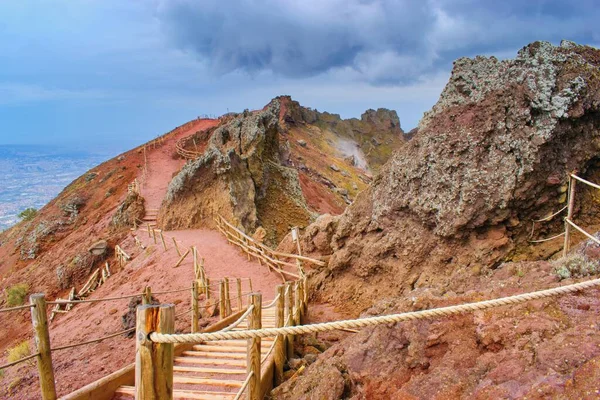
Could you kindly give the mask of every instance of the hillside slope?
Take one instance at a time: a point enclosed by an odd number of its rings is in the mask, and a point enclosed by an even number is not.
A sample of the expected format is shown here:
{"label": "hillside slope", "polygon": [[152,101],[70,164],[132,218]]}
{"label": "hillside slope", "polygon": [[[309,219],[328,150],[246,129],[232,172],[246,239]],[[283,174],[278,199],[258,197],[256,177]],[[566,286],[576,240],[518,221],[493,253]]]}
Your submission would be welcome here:
{"label": "hillside slope", "polygon": [[[530,244],[531,221],[560,210],[566,202],[567,174],[574,170],[587,179],[599,181],[598,160],[600,145],[600,51],[565,41],[558,47],[539,41],[523,48],[514,60],[501,61],[493,58],[457,59],[451,76],[436,106],[424,117],[414,138],[401,148],[381,170],[372,183],[340,217],[323,217],[307,228],[302,241],[305,249],[313,255],[330,255],[329,267],[311,272],[310,283],[319,300],[328,301],[355,315],[377,303],[376,312],[404,311],[503,295],[516,280],[519,292],[556,285],[558,278],[547,263],[511,266],[504,262],[529,256],[548,257],[561,248],[561,240],[539,246]],[[576,369],[587,361],[596,366],[600,348],[597,335],[591,340],[588,328],[597,332],[598,290],[591,290],[576,296],[532,305],[437,321],[366,330],[355,339],[348,339],[327,357],[306,372],[306,376],[277,392],[284,398],[318,397],[331,386],[317,383],[325,373],[341,376],[343,398],[449,398],[498,398],[518,398],[547,384],[550,390],[537,396],[562,393]],[[500,351],[505,361],[532,351],[543,341],[554,352],[573,343],[589,343],[557,365],[534,354],[520,369],[508,363],[502,371],[485,361],[496,360],[493,353]],[[579,187],[574,220],[595,233],[598,221],[597,194],[587,188]],[[553,327],[550,334],[539,333],[533,324],[520,335],[481,333],[494,327],[481,322],[500,317],[503,325],[532,324],[540,317]],[[506,391],[478,391],[479,384],[489,389],[490,383],[506,382]],[[545,232],[561,233],[560,217],[544,225]],[[571,309],[582,302],[587,315]],[[467,365],[460,367],[455,364],[463,354]],[[291,247],[288,237],[280,246],[284,250]],[[374,366],[389,365],[389,371]],[[538,246],[549,250],[537,253]],[[469,354],[473,345],[478,354]]]}

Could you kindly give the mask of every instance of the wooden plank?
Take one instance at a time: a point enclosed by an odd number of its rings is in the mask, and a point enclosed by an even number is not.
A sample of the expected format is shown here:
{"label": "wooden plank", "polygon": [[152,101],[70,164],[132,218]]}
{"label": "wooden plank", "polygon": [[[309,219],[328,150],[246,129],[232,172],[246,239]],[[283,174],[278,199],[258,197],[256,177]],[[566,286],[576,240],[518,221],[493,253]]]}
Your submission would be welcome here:
{"label": "wooden plank", "polygon": [[200,378],[178,375],[173,376],[173,383],[188,384],[205,385],[218,386],[241,387],[243,382],[244,381],[228,380],[223,380],[207,378]]}
{"label": "wooden plank", "polygon": [[[173,399],[182,399],[205,400],[219,400],[231,398],[235,398],[236,393],[222,392],[214,392],[187,390],[174,390],[173,395]],[[124,395],[134,396],[135,392],[135,388],[132,386],[120,386],[115,392],[115,394]]]}
{"label": "wooden plank", "polygon": [[187,351],[182,354],[182,356],[187,357],[199,357],[215,359],[245,359],[247,354],[243,353],[238,354],[230,353],[208,352],[198,351]]}
{"label": "wooden plank", "polygon": [[176,264],[173,268],[177,268],[182,263],[186,256],[190,253],[190,249],[188,249],[180,258]]}
{"label": "wooden plank", "polygon": [[237,366],[241,366],[246,367],[246,361],[222,359],[212,360],[204,358],[182,357],[176,357],[174,360],[175,363],[189,364],[210,365],[216,365]]}
{"label": "wooden plank", "polygon": [[222,352],[241,353],[246,354],[246,347],[242,345],[238,346],[229,345],[219,346],[215,346],[207,345],[201,344],[203,345],[194,345],[193,348],[194,351],[213,352],[218,352],[216,353]]}
{"label": "wooden plank", "polygon": [[174,372],[189,372],[196,373],[219,374],[239,374],[246,375],[246,371],[245,368],[236,369],[228,368],[216,368],[200,367],[178,366],[174,366]]}
{"label": "wooden plank", "polygon": [[46,303],[44,294],[38,293],[30,296],[30,303],[35,307],[31,307],[31,315],[33,328],[37,350],[40,354],[36,357],[42,398],[44,400],[54,400],[57,398],[55,386],[55,382],[51,354],[50,338],[48,328]]}

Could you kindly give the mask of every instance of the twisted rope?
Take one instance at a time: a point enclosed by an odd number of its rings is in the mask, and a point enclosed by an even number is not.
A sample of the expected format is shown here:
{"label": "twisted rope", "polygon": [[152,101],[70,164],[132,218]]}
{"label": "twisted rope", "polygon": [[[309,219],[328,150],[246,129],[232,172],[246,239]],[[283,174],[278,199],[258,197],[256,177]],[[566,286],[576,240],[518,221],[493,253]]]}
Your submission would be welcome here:
{"label": "twisted rope", "polygon": [[247,387],[251,378],[253,377],[254,373],[252,370],[248,375],[234,399],[235,400],[239,400],[243,394]]}
{"label": "twisted rope", "polygon": [[595,184],[591,182],[579,177],[579,176],[572,174],[570,176],[575,179],[580,181],[581,182],[586,184],[597,189],[600,189],[600,185]]}
{"label": "twisted rope", "polygon": [[280,297],[280,294],[278,294],[272,301],[272,302],[266,305],[262,306],[262,309],[267,309],[271,308],[275,306],[277,301]]}
{"label": "twisted rope", "polygon": [[164,294],[175,293],[180,292],[192,290],[192,287],[188,287],[186,288],[173,290],[167,291],[158,292],[154,292],[151,294],[157,294],[155,295]]}
{"label": "twisted rope", "polygon": [[559,234],[548,238],[536,240],[529,240],[530,243],[539,243],[548,241],[553,240],[557,238],[561,237],[565,235],[565,232],[563,232]]}
{"label": "twisted rope", "polygon": [[254,309],[254,305],[250,305],[248,308],[240,318],[230,325],[220,331],[223,332],[227,332],[232,330],[242,323],[248,316],[252,311]]}
{"label": "twisted rope", "polygon": [[566,294],[598,286],[600,285],[600,279],[595,279],[566,286],[490,300],[478,302],[419,311],[349,320],[298,326],[227,332],[181,334],[163,334],[154,332],[149,335],[149,339],[158,343],[196,343],[208,341],[272,337],[280,334],[291,335],[314,333],[343,329],[362,328],[375,325],[395,323],[412,320],[428,319],[453,315],[507,305],[519,304],[528,301]]}
{"label": "twisted rope", "polygon": [[136,327],[132,328],[131,328],[121,331],[102,337],[83,342],[69,345],[59,346],[61,347],[51,348],[52,352],[61,350],[68,349],[85,345],[99,342],[108,339],[127,333],[135,331]]}
{"label": "twisted rope", "polygon": [[268,351],[263,357],[261,361],[261,365],[263,364],[266,359],[270,356],[274,349],[277,342],[279,338],[279,336],[277,336],[270,347]]}
{"label": "twisted rope", "polygon": [[127,299],[132,298],[139,297],[143,295],[143,293],[138,293],[140,294],[129,295],[117,297],[111,297],[98,299],[76,300],[60,300],[50,301],[45,304],[54,305],[58,304],[60,305],[67,304],[90,303],[108,301]]}

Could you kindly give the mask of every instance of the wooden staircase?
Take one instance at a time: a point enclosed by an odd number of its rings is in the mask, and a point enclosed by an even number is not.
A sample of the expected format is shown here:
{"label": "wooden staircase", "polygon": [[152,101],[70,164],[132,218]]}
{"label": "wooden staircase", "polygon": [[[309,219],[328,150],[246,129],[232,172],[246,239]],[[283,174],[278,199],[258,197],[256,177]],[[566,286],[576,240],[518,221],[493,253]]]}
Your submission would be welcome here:
{"label": "wooden staircase", "polygon": [[149,224],[152,228],[156,227],[156,223],[158,215],[159,209],[147,209],[144,211],[146,211],[145,215],[142,219],[144,225]]}
{"label": "wooden staircase", "polygon": [[[178,399],[208,400],[227,399],[234,399],[242,386],[247,376],[247,340],[228,340],[226,341],[211,341],[192,346],[192,350],[186,351],[174,359],[173,381],[174,385],[173,398]],[[262,327],[276,327],[276,308],[262,309]],[[122,386],[116,390],[114,400],[134,399],[136,389],[132,386]],[[261,343],[261,353],[263,358],[267,355],[275,338],[262,338]],[[248,330],[247,319],[233,330]]]}

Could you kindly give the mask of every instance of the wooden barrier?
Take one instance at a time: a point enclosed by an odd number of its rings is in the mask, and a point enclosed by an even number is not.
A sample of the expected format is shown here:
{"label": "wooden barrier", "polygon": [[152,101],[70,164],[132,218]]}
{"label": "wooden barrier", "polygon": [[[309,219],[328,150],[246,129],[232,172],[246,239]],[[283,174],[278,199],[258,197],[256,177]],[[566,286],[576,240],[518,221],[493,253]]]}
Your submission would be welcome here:
{"label": "wooden barrier", "polygon": [[55,400],[57,397],[56,393],[54,375],[52,362],[50,340],[48,327],[46,303],[44,294],[32,294],[30,298],[32,323],[35,336],[35,342],[39,355],[36,357],[42,397],[42,400]]}
{"label": "wooden barrier", "polygon": [[227,315],[226,316],[225,296],[225,283],[222,279],[219,284],[219,314],[221,319],[225,318]]}
{"label": "wooden barrier", "polygon": [[[283,369],[285,362],[286,354],[285,339],[284,335],[278,335],[276,339],[277,343],[275,348],[274,361],[275,365],[274,380],[275,385],[280,385],[283,381]],[[277,296],[279,296],[277,303],[277,318],[276,327],[283,327],[285,322],[284,318],[285,310],[285,286],[280,284],[277,288]]]}
{"label": "wooden barrier", "polygon": [[[248,390],[248,398],[251,400],[260,400],[261,386],[261,338],[254,338],[247,341],[247,372],[253,374],[249,381]],[[262,326],[261,315],[262,317],[262,295],[259,293],[253,293],[249,295],[248,304],[254,306],[252,312],[249,316],[248,325],[249,329],[260,329]]]}
{"label": "wooden barrier", "polygon": [[173,399],[173,371],[174,349],[173,344],[161,344],[150,341],[147,336],[151,332],[174,333],[174,324],[175,320],[174,305],[142,305],[137,308],[136,329],[136,338],[137,342],[136,349],[135,387],[136,399],[141,400],[168,400]]}
{"label": "wooden barrier", "polygon": [[192,300],[192,305],[191,332],[193,333],[198,332],[198,320],[199,316],[198,299],[199,291],[198,293],[199,281],[195,280],[192,283],[192,294],[191,292]]}
{"label": "wooden barrier", "polygon": [[225,307],[227,315],[230,315],[232,312],[231,302],[230,293],[230,289],[229,280],[226,276],[223,280],[224,280],[225,288]]}
{"label": "wooden barrier", "polygon": [[569,175],[569,183],[568,202],[569,200],[568,207],[567,216],[565,222],[565,232],[563,252],[563,257],[565,257],[570,250],[570,239],[571,225],[566,221],[572,219],[574,208],[575,196],[576,180]]}
{"label": "wooden barrier", "polygon": [[[293,286],[291,282],[287,282],[285,286],[287,291],[286,300],[287,316],[286,318],[287,322],[284,326],[290,326],[294,325],[293,312],[294,301]],[[293,350],[294,342],[294,335],[287,335],[286,341],[287,347],[286,346],[287,354],[287,358],[290,359],[294,357],[294,348]]]}

